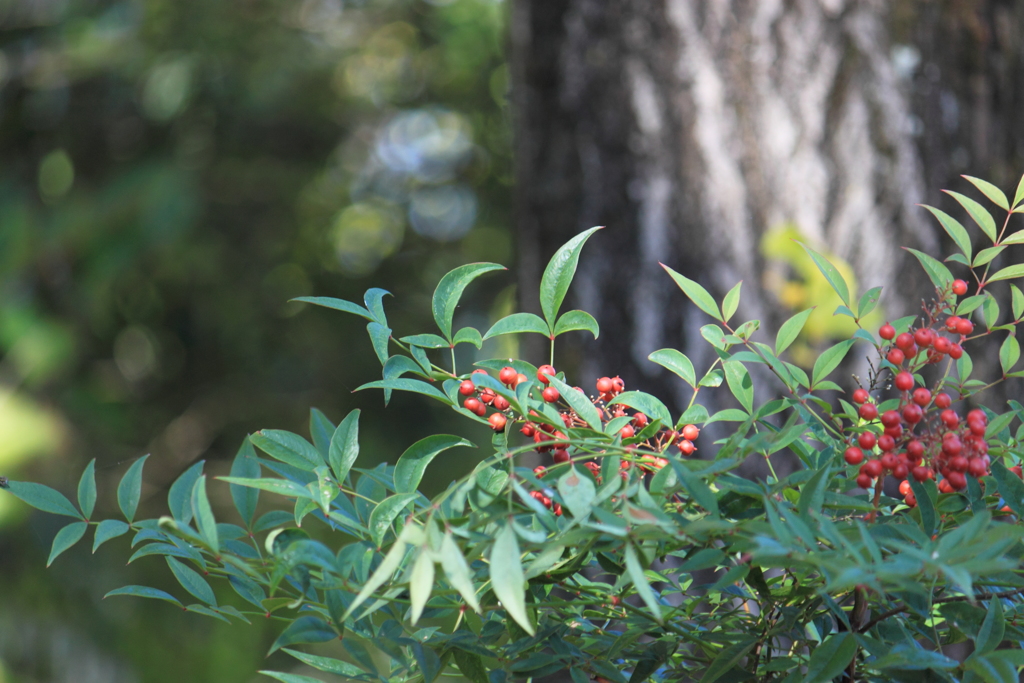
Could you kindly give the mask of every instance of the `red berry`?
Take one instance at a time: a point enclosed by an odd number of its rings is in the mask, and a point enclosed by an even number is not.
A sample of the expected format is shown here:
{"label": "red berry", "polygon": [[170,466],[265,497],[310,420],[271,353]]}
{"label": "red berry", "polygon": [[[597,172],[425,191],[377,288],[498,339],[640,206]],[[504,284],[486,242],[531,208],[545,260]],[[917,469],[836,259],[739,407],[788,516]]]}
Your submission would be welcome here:
{"label": "red berry", "polygon": [[934,345],[934,349],[938,352],[945,354],[949,353],[952,346],[952,342],[948,339],[940,336],[935,338]]}
{"label": "red berry", "polygon": [[520,432],[525,436],[529,438],[534,436],[536,432],[535,426],[532,423],[528,422],[521,427]]}
{"label": "red berry", "polygon": [[893,427],[899,425],[901,420],[899,413],[894,410],[889,410],[882,413],[881,420],[882,424],[886,427]]}
{"label": "red berry", "polygon": [[909,457],[919,461],[923,457],[925,450],[925,446],[921,441],[914,439],[907,444],[907,453]]}
{"label": "red berry", "polygon": [[930,478],[931,474],[931,470],[928,467],[919,466],[912,469],[911,473],[915,480],[922,482]]}
{"label": "red berry", "polygon": [[956,332],[959,323],[961,318],[954,316],[950,316],[945,322],[946,329],[950,332]]}
{"label": "red berry", "polygon": [[905,359],[905,355],[903,351],[897,348],[892,348],[888,353],[886,357],[888,361],[894,365],[898,366],[902,364]]}
{"label": "red berry", "polygon": [[958,471],[952,471],[946,478],[953,490],[959,491],[964,489],[967,485],[965,475]]}
{"label": "red berry", "polygon": [[901,424],[896,424],[890,427],[886,427],[884,430],[884,433],[889,435],[896,439],[900,438],[903,432],[903,428]]}
{"label": "red berry", "polygon": [[559,392],[556,388],[552,387],[548,387],[543,390],[542,395],[543,399],[547,402],[552,403],[559,400],[560,396]]}
{"label": "red berry", "polygon": [[549,376],[554,376],[556,372],[552,365],[543,365],[538,368],[537,373],[537,379],[541,382],[545,384],[549,383]]}
{"label": "red berry", "polygon": [[963,336],[969,335],[973,332],[974,326],[970,320],[963,318],[958,321],[956,329],[956,332]]}
{"label": "red berry", "polygon": [[983,410],[979,409],[973,409],[967,413],[967,421],[979,421],[983,423],[987,423],[987,415]]}
{"label": "red berry", "polygon": [[894,327],[888,323],[886,323],[880,327],[879,331],[879,335],[882,339],[887,340],[891,340],[896,336],[896,332]]}
{"label": "red berry", "polygon": [[685,455],[688,456],[692,454],[696,449],[693,443],[689,440],[682,440],[678,445],[679,450]]}
{"label": "red berry", "polygon": [[872,478],[866,474],[859,474],[856,479],[857,485],[861,488],[866,489],[870,487],[872,482]]}
{"label": "red berry", "polygon": [[509,401],[500,395],[496,395],[493,400],[492,404],[494,408],[500,411],[507,410],[510,406]]}
{"label": "red berry", "polygon": [[633,420],[631,424],[637,429],[642,429],[648,424],[648,420],[647,416],[643,413],[638,412],[635,415]]}
{"label": "red berry", "polygon": [[620,430],[620,434],[623,439],[627,439],[631,438],[635,435],[635,431],[632,426],[627,424]]}
{"label": "red berry", "polygon": [[945,425],[949,428],[955,428],[959,423],[960,419],[956,412],[951,409],[946,409],[940,414],[940,418]]}
{"label": "red berry", "polygon": [[871,450],[877,444],[877,439],[874,433],[867,431],[865,431],[858,436],[858,442],[861,448],[867,450]]}
{"label": "red berry", "polygon": [[969,473],[976,478],[979,478],[987,474],[987,467],[982,458],[973,458],[969,461],[968,470]]}
{"label": "red berry", "polygon": [[901,495],[905,496],[913,490],[909,481],[902,481],[899,487],[899,491]]}
{"label": "red berry", "polygon": [[864,454],[862,450],[855,446],[849,446],[844,453],[844,459],[848,464],[853,466],[860,465],[864,459]]}
{"label": "red berry", "polygon": [[501,413],[494,413],[487,419],[494,431],[500,431],[504,430],[508,419]]}
{"label": "red berry", "polygon": [[931,392],[926,388],[922,387],[915,390],[912,395],[913,402],[922,407],[926,407],[931,400]]}
{"label": "red berry", "polygon": [[694,441],[698,438],[700,431],[695,425],[689,424],[684,426],[681,432],[683,438],[690,441]]}
{"label": "red berry", "polygon": [[884,434],[878,438],[877,442],[880,449],[887,452],[895,449],[895,439],[889,435]]}
{"label": "red berry", "polygon": [[905,463],[901,462],[897,462],[895,466],[892,469],[892,473],[895,478],[899,480],[905,480],[907,476],[908,472],[908,467]]}
{"label": "red berry", "polygon": [[869,460],[862,466],[861,471],[872,478],[876,478],[881,475],[883,468],[882,463],[878,460]]}
{"label": "red berry", "polygon": [[500,369],[498,377],[500,382],[506,385],[514,384],[518,373],[512,366],[507,366]]}
{"label": "red berry", "polygon": [[481,409],[487,410],[481,401],[476,398],[467,398],[463,404],[465,408],[471,412],[476,413]]}
{"label": "red berry", "polygon": [[895,345],[906,353],[914,344],[914,337],[910,334],[905,332],[898,335],[895,340]]}
{"label": "red berry", "polygon": [[952,359],[957,360],[962,356],[964,352],[962,346],[959,344],[955,343],[950,347],[949,355]]}
{"label": "red berry", "polygon": [[869,394],[866,390],[862,388],[858,388],[853,392],[852,397],[853,402],[857,404],[863,404],[867,402],[870,398]]}
{"label": "red berry", "polygon": [[905,497],[905,503],[908,507],[913,508],[917,506],[917,500],[913,493],[908,493]]}
{"label": "red berry", "polygon": [[545,473],[546,469],[543,465],[539,465],[533,469],[533,473],[538,476],[542,476]]}
{"label": "red berry", "polygon": [[913,376],[908,372],[904,371],[897,374],[894,381],[896,388],[902,391],[908,391],[913,388],[915,381]]}
{"label": "red berry", "polygon": [[968,459],[959,454],[958,456],[952,457],[949,462],[949,468],[953,471],[963,472],[967,470],[969,465]]}
{"label": "red berry", "polygon": [[962,450],[962,443],[960,439],[954,436],[952,439],[944,439],[942,445],[942,450],[948,457],[955,458]]}
{"label": "red berry", "polygon": [[556,464],[561,464],[569,461],[570,457],[566,450],[561,448],[553,450],[552,456],[553,460]]}
{"label": "red berry", "polygon": [[962,296],[968,292],[968,286],[965,280],[957,279],[953,281],[951,289],[953,293],[958,296]]}
{"label": "red berry", "polygon": [[942,392],[935,396],[935,405],[937,408],[944,409],[948,408],[951,404],[951,398],[947,393]]}
{"label": "red berry", "polygon": [[469,380],[466,380],[460,383],[459,390],[460,395],[469,396],[476,392],[476,388],[473,382]]}
{"label": "red berry", "polygon": [[934,334],[930,328],[920,328],[914,332],[914,339],[917,345],[923,348],[930,346],[934,339]]}
{"label": "red berry", "polygon": [[895,468],[898,462],[898,460],[895,455],[889,452],[885,452],[879,460],[884,470],[891,470]]}
{"label": "red berry", "polygon": [[1024,479],[1024,470],[1019,464],[1010,468],[1009,467],[1010,471],[1017,475],[1019,479],[1020,478]]}
{"label": "red berry", "polygon": [[482,402],[489,405],[493,404],[496,395],[493,390],[486,388],[480,391],[480,398]]}
{"label": "red berry", "polygon": [[864,403],[859,409],[858,413],[863,420],[873,420],[877,418],[878,414],[877,406],[870,403]]}
{"label": "red berry", "polygon": [[609,393],[613,391],[614,385],[610,377],[603,377],[598,379],[596,383],[596,388],[599,393],[605,394]]}

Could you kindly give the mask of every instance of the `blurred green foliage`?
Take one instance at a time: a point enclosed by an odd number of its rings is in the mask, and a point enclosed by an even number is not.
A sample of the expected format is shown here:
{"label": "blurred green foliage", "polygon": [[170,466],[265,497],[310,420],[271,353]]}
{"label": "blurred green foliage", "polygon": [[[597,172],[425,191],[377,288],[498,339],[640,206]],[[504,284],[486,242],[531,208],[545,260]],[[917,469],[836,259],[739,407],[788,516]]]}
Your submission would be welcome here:
{"label": "blurred green foliage", "polygon": [[[508,262],[511,167],[504,58],[505,5],[491,0],[115,0],[10,0],[0,3],[0,412],[0,472],[25,472],[33,454],[33,475],[74,488],[69,474],[96,456],[101,489],[110,490],[133,458],[150,451],[155,486],[143,496],[162,499],[171,480],[193,460],[229,458],[246,432],[269,426],[301,430],[311,404],[336,418],[355,406],[379,406],[379,396],[350,395],[376,358],[348,318],[288,303],[288,298],[317,293],[356,300],[372,279],[394,285],[396,333],[431,324],[414,316],[442,273],[468,260]],[[41,572],[53,532],[41,518],[17,527],[8,507],[1,510],[0,575],[14,622],[0,620],[0,656],[8,681],[59,680],[48,647],[14,647],[17,624],[61,622],[146,681],[246,680],[264,656],[256,632],[226,633],[163,609],[133,604],[98,605],[99,596],[118,581],[161,584],[142,567],[90,563],[90,576],[68,584],[80,560],[69,554],[56,573]],[[399,425],[367,422],[367,443],[385,460],[447,418],[443,412],[403,411],[404,399],[396,397],[390,414],[403,416]],[[474,301],[491,301],[509,280],[495,278],[467,300],[462,315],[483,328],[491,312],[474,308]]]}

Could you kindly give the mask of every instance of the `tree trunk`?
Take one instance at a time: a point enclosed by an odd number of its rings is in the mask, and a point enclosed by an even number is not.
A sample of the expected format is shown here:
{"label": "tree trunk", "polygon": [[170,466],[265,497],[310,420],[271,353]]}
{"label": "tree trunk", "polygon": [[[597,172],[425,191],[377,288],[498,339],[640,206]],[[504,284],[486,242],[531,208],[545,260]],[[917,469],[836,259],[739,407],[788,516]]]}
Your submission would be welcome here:
{"label": "tree trunk", "polygon": [[740,279],[745,283],[737,320],[759,319],[773,339],[775,327],[792,312],[781,307],[760,245],[765,232],[791,223],[810,245],[828,250],[852,265],[863,289],[884,286],[883,305],[892,317],[913,311],[904,292],[909,272],[901,244],[936,254],[939,238],[915,204],[924,200],[924,174],[913,134],[915,120],[890,53],[887,2],[834,0],[514,0],[512,10],[512,59],[518,193],[521,297],[525,307],[536,307],[539,273],[550,254],[570,236],[592,225],[609,226],[588,243],[571,296],[574,304],[595,314],[605,334],[590,346],[576,345],[582,378],[618,373],[630,384],[686,399],[688,394],[646,359],[650,352],[668,346],[684,349],[699,366],[710,364],[698,328],[709,320],[690,305],[658,265],[659,260],[705,285],[718,299]]}

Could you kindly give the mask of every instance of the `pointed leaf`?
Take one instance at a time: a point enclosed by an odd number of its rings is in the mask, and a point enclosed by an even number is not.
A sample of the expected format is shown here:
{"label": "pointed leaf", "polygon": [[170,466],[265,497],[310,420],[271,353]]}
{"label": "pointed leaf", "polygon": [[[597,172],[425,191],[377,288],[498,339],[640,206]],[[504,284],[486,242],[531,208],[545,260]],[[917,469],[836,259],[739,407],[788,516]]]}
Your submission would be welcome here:
{"label": "pointed leaf", "polygon": [[858,303],[857,319],[862,318],[872,312],[875,308],[879,300],[882,289],[881,287],[875,287],[866,291],[861,297]]}
{"label": "pointed leaf", "polygon": [[263,490],[292,498],[304,498],[311,499],[312,495],[308,489],[296,483],[289,480],[273,478],[260,478],[218,477],[216,479],[235,485]]}
{"label": "pointed leaf", "polygon": [[450,348],[451,343],[446,339],[434,334],[419,334],[403,337],[399,340],[406,344],[420,347],[426,349]]}
{"label": "pointed leaf", "polygon": [[351,302],[335,298],[325,297],[298,297],[289,300],[295,302],[302,302],[333,309],[354,314],[369,320],[373,320],[373,318],[368,310],[363,307]]}
{"label": "pointed leaf", "polygon": [[753,413],[753,389],[752,380],[749,373],[744,365],[740,361],[731,360],[725,362],[723,365],[727,383],[731,392],[740,403],[741,406],[749,413]]}
{"label": "pointed leaf", "polygon": [[970,237],[966,229],[955,219],[946,213],[937,208],[926,205],[921,205],[934,215],[939,221],[943,228],[965,255],[969,261],[972,256],[972,246]]}
{"label": "pointed leaf", "polygon": [[299,435],[283,430],[268,430],[259,431],[249,437],[250,441],[273,458],[304,471],[310,472],[316,467],[324,463],[323,458],[313,445]]}
{"label": "pointed leaf", "polygon": [[598,410],[584,393],[564,383],[556,377],[552,377],[548,380],[559,392],[562,398],[592,429],[601,431],[601,416]]}
{"label": "pointed leaf", "polygon": [[1024,315],[1024,295],[1018,287],[1012,284],[1010,285],[1012,302],[1011,304],[1013,316],[1015,321],[1020,320]]}
{"label": "pointed leaf", "polygon": [[712,683],[720,678],[740,662],[754,646],[758,642],[751,638],[746,638],[738,642],[728,645],[719,653],[711,663],[700,680],[700,683]]}
{"label": "pointed leaf", "polygon": [[469,567],[458,545],[449,530],[445,535],[439,552],[442,566],[448,581],[462,596],[468,605],[478,613],[482,610],[477,598]]}
{"label": "pointed leaf", "polygon": [[780,326],[777,336],[775,350],[776,355],[780,355],[787,348],[796,340],[814,309],[809,308],[793,316]]}
{"label": "pointed leaf", "polygon": [[464,327],[455,334],[453,340],[453,344],[468,343],[472,344],[479,350],[482,346],[482,338],[480,333],[476,328],[470,327]]}
{"label": "pointed leaf", "polygon": [[1004,639],[1005,625],[1001,598],[990,599],[987,614],[975,639],[975,654],[985,654],[994,650]]}
{"label": "pointed leaf", "polygon": [[1013,233],[1005,237],[1000,243],[1002,245],[1010,245],[1024,243],[1024,229]]}
{"label": "pointed leaf", "polygon": [[551,335],[547,324],[543,319],[532,313],[515,313],[498,320],[483,336],[484,340],[501,335],[523,333],[537,333],[547,336]]}
{"label": "pointed leaf", "polygon": [[387,326],[387,321],[382,302],[384,296],[389,296],[390,292],[380,288],[369,288],[364,295],[364,304],[371,315],[373,320],[383,326]]}
{"label": "pointed leaf", "polygon": [[853,659],[857,649],[857,642],[853,634],[848,632],[829,636],[819,645],[813,649],[804,680],[805,683],[823,683],[831,680],[843,673]]}
{"label": "pointed leaf", "polygon": [[430,597],[435,575],[434,562],[428,548],[421,548],[414,563],[410,576],[410,621],[414,626],[418,621],[426,604]]}
{"label": "pointed leaf", "polygon": [[455,310],[466,286],[476,278],[488,272],[507,269],[503,266],[493,263],[471,263],[459,267],[447,273],[439,282],[434,292],[432,300],[432,308],[434,319],[444,337],[450,341],[452,324]]}
{"label": "pointed leaf", "polygon": [[[253,446],[247,437],[242,443],[233,461],[230,473],[230,477],[242,479],[258,479],[261,473],[261,469]],[[234,504],[246,527],[250,527],[256,512],[259,496],[259,489],[231,484],[229,488]]]}
{"label": "pointed leaf", "polygon": [[88,520],[91,516],[96,502],[97,492],[95,478],[95,459],[92,459],[83,472],[78,487],[78,502],[83,516]]}
{"label": "pointed leaf", "polygon": [[87,522],[74,522],[60,529],[53,540],[52,547],[46,566],[49,567],[59,555],[77,543],[82,537],[89,526]]}
{"label": "pointed leaf", "polygon": [[367,383],[357,388],[356,391],[376,388],[383,389],[387,391],[392,390],[407,391],[422,394],[437,399],[446,404],[451,405],[452,401],[442,392],[430,384],[423,381],[406,378],[398,378],[396,379],[383,380]]}
{"label": "pointed leaf", "polygon": [[125,534],[130,530],[129,525],[119,520],[111,520],[101,521],[96,527],[92,552],[95,553],[99,546],[107,541]]}
{"label": "pointed leaf", "polygon": [[848,308],[851,304],[850,295],[847,284],[837,268],[833,265],[822,255],[798,241],[797,242],[807,253],[842,301]]}
{"label": "pointed leaf", "polygon": [[948,287],[953,280],[952,275],[946,266],[930,256],[912,248],[904,247],[905,250],[913,254],[919,261],[935,287],[942,289]]}
{"label": "pointed leaf", "polygon": [[948,190],[944,190],[945,193],[957,200],[960,204],[968,213],[975,222],[989,238],[992,242],[996,242],[997,230],[995,222],[990,213],[976,201],[970,198],[956,192]]}
{"label": "pointed leaf", "polygon": [[287,648],[281,649],[300,661],[318,670],[344,677],[353,678],[360,676],[364,672],[356,666],[348,662],[332,658],[312,655]]}
{"label": "pointed leaf", "polygon": [[419,545],[423,540],[423,529],[410,524],[404,527],[399,537],[386,554],[378,567],[362,586],[359,592],[344,614],[343,620],[347,620],[350,615],[378,588],[386,582],[390,580],[395,571],[400,567],[405,556],[408,543]]}
{"label": "pointed leaf", "polygon": [[73,517],[81,520],[82,515],[63,494],[49,487],[37,483],[8,480],[4,488],[24,502],[37,509],[47,512]]}
{"label": "pointed leaf", "polygon": [[182,604],[170,594],[158,589],[143,586],[129,585],[109,592],[104,595],[104,599],[113,596],[128,596],[141,597],[164,600],[177,606],[183,608]]}
{"label": "pointed leaf", "polygon": [[987,264],[993,260],[1007,248],[1004,244],[983,249],[979,251],[971,265],[974,269]]}
{"label": "pointed leaf", "polygon": [[961,176],[969,181],[989,199],[995,204],[1001,208],[1008,211],[1010,206],[1006,196],[998,187],[984,180],[974,177],[966,175]]}
{"label": "pointed leaf", "polygon": [[680,377],[692,387],[696,387],[696,379],[694,367],[688,357],[678,350],[666,348],[654,352],[649,355],[648,359],[668,369]]}
{"label": "pointed leaf", "polygon": [[553,328],[559,309],[563,302],[576,271],[581,250],[583,246],[592,234],[602,227],[595,227],[581,233],[569,241],[555,252],[545,269],[540,283],[540,302],[542,311],[549,327]]}
{"label": "pointed leaf", "polygon": [[1024,176],[1022,176],[1017,187],[1015,194],[1013,205],[1016,208],[1024,199]]}
{"label": "pointed leaf", "polygon": [[678,273],[664,264],[660,264],[663,268],[683,291],[691,301],[703,311],[714,318],[720,320],[721,315],[716,303],[706,289],[696,282]]}
{"label": "pointed leaf", "polygon": [[136,461],[125,474],[118,486],[117,495],[119,507],[129,523],[133,521],[141,496],[142,472],[144,464],[149,455],[147,454]]}
{"label": "pointed leaf", "polygon": [[573,464],[568,472],[561,477],[558,482],[558,491],[564,503],[575,518],[584,519],[590,514],[591,508],[596,495],[596,490],[594,484],[588,477],[580,475]]}
{"label": "pointed leaf", "polygon": [[384,325],[376,322],[370,322],[367,326],[367,332],[370,338],[373,349],[382,365],[386,362],[389,357],[389,346],[392,330]]}
{"label": "pointed leaf", "polygon": [[998,271],[987,279],[987,283],[1010,279],[1015,279],[1024,276],[1024,264],[1018,264],[1009,266]]}
{"label": "pointed leaf", "polygon": [[216,600],[213,590],[204,578],[195,571],[173,557],[166,557],[166,561],[175,577],[185,590],[201,601],[216,608]]}
{"label": "pointed leaf", "polygon": [[388,498],[377,504],[371,513],[367,524],[373,542],[379,549],[386,534],[394,521],[402,511],[408,507],[410,503],[418,498],[420,494],[415,492],[409,493],[399,493]]}
{"label": "pointed leaf", "polygon": [[337,427],[330,441],[329,455],[330,465],[339,483],[344,483],[359,454],[358,429],[360,410],[356,409],[350,412]]}
{"label": "pointed leaf", "polygon": [[220,547],[216,522],[206,492],[206,476],[202,475],[197,481],[194,486],[191,498],[193,513],[200,534],[214,555],[218,555]]}
{"label": "pointed leaf", "polygon": [[1018,518],[1024,517],[1024,481],[1008,470],[999,458],[991,461],[990,467],[993,476],[996,480],[1000,495]]}
{"label": "pointed leaf", "polygon": [[627,573],[632,581],[639,595],[656,620],[661,624],[662,618],[660,605],[654,592],[646,578],[644,570],[638,559],[632,544],[627,543],[625,550],[625,562]]}
{"label": "pointed leaf", "polygon": [[395,490],[400,493],[411,493],[416,491],[427,467],[438,454],[453,447],[466,446],[475,448],[474,444],[460,437],[451,435],[433,435],[420,440],[409,447],[400,457],[395,467],[394,476]]}
{"label": "pointed leaf", "polygon": [[843,360],[854,343],[854,340],[847,340],[837,344],[823,352],[815,362],[812,372],[812,386],[817,384],[821,380],[827,377]]}
{"label": "pointed leaf", "polygon": [[554,327],[554,335],[557,336],[569,331],[587,331],[591,333],[596,340],[599,336],[599,327],[597,321],[587,312],[580,310],[570,310],[560,316]]}
{"label": "pointed leaf", "polygon": [[496,534],[489,558],[492,589],[496,597],[500,600],[508,615],[524,630],[532,636],[536,633],[527,615],[524,589],[525,579],[521,562],[521,556],[516,536],[511,524],[506,524]]}
{"label": "pointed leaf", "polygon": [[168,505],[174,519],[184,524],[188,524],[192,519],[193,514],[191,502],[191,494],[195,484],[202,472],[205,461],[201,460],[196,462],[177,478],[170,488],[168,496]]}
{"label": "pointed leaf", "polygon": [[658,398],[644,392],[636,391],[629,391],[618,395],[613,400],[608,402],[608,405],[622,404],[644,413],[648,418],[661,420],[664,425],[672,424],[671,416],[668,409]]}
{"label": "pointed leaf", "polygon": [[490,683],[489,677],[480,655],[463,650],[456,647],[451,650],[457,666],[464,677],[472,683]]}
{"label": "pointed leaf", "polygon": [[731,289],[727,293],[723,299],[722,306],[723,322],[727,322],[736,313],[740,299],[740,293],[742,282],[740,281]]}
{"label": "pointed leaf", "polygon": [[310,413],[310,434],[316,448],[325,460],[329,457],[329,446],[331,438],[336,428],[326,416],[319,410],[315,408],[311,408]]}
{"label": "pointed leaf", "polygon": [[264,670],[258,671],[258,672],[258,673],[275,679],[284,683],[322,683],[321,680],[309,676]]}
{"label": "pointed leaf", "polygon": [[336,639],[338,635],[327,623],[318,617],[310,616],[301,616],[289,625],[274,642],[268,654],[271,654],[281,648],[288,645],[325,642]]}
{"label": "pointed leaf", "polygon": [[999,359],[1002,370],[1004,374],[1010,372],[1020,358],[1021,349],[1019,343],[1011,333],[1004,341],[999,350]]}

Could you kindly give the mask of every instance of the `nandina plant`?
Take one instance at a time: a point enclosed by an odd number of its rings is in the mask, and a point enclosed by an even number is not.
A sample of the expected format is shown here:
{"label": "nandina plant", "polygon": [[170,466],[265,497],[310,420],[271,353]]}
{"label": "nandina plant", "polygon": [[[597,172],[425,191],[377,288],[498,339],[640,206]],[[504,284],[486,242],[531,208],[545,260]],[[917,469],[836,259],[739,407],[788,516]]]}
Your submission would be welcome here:
{"label": "nandina plant", "polygon": [[[287,623],[273,645],[314,670],[352,680],[425,681],[458,674],[476,683],[529,679],[567,671],[575,682],[639,683],[645,679],[702,681],[955,680],[1015,681],[1024,661],[1021,456],[1024,405],[984,406],[977,394],[1013,376],[1021,351],[1014,332],[1024,317],[1024,293],[1011,284],[1008,316],[989,285],[1024,276],[1024,263],[991,268],[1008,246],[1024,242],[1024,231],[1008,232],[1011,215],[1024,212],[1024,179],[1011,202],[994,185],[968,178],[1006,216],[1001,225],[975,200],[952,192],[990,244],[976,253],[970,233],[951,215],[928,207],[961,251],[942,262],[912,249],[935,288],[921,312],[866,331],[859,322],[876,307],[879,288],[856,294],[823,255],[803,247],[843,302],[836,312],[857,322],[857,333],[820,353],[809,372],[785,359],[811,311],[799,312],[781,326],[774,340],[762,338],[758,321],[732,322],[742,292],[739,284],[718,303],[696,282],[665,266],[666,272],[710,321],[701,330],[716,359],[700,373],[680,350],[662,349],[649,356],[692,388],[690,404],[677,416],[661,400],[609,376],[580,388],[555,367],[557,339],[570,332],[598,333],[598,323],[584,311],[559,312],[591,229],[571,240],[552,257],[540,284],[542,316],[516,312],[482,334],[472,327],[453,329],[454,310],[469,283],[501,265],[468,264],[442,277],[431,302],[438,332],[395,336],[384,313],[384,290],[368,290],[363,304],[327,298],[301,299],[364,318],[384,376],[360,388],[416,392],[494,430],[489,448],[474,451],[476,467],[432,499],[417,490],[426,469],[448,449],[475,445],[457,435],[434,435],[415,442],[391,464],[359,468],[359,413],[353,410],[336,425],[318,410],[311,412],[309,437],[267,428],[246,438],[225,481],[238,512],[233,524],[216,521],[200,462],[183,473],[170,489],[168,516],[135,520],[145,457],[129,468],[116,493],[124,519],[93,520],[96,492],[92,463],[84,470],[75,505],[58,491],[36,483],[0,482],[28,505],[75,519],[54,538],[50,562],[95,527],[93,547],[132,531],[136,558],[162,555],[182,590],[176,595],[140,585],[117,588],[108,594],[157,598],[198,614],[229,620],[273,615]],[[500,335],[538,333],[551,340],[550,356],[538,367],[522,359],[496,359],[456,368],[454,347]],[[997,376],[974,378],[970,351],[989,336],[1000,336]],[[869,356],[870,372],[863,382],[832,377],[850,352]],[[763,458],[772,476],[756,481],[735,473],[749,456]],[[709,414],[704,405],[710,391],[729,391],[736,406]],[[801,466],[789,476],[776,476],[773,461],[786,451]],[[290,507],[255,517],[261,491]],[[318,681],[307,675],[264,671],[284,683]],[[726,437],[706,444],[700,429],[713,422]],[[969,642],[966,659],[951,658],[942,648]],[[306,533],[313,526],[335,533],[329,545]],[[762,405],[755,404],[754,377],[768,385],[756,394],[776,396]],[[225,582],[236,595],[214,593],[210,580]]]}

